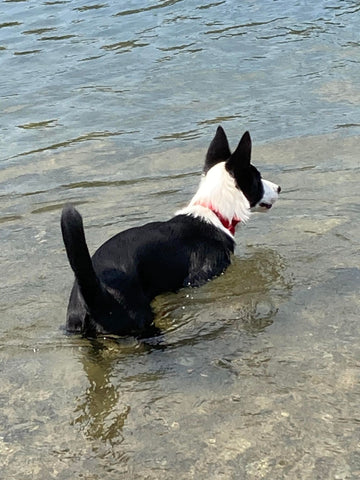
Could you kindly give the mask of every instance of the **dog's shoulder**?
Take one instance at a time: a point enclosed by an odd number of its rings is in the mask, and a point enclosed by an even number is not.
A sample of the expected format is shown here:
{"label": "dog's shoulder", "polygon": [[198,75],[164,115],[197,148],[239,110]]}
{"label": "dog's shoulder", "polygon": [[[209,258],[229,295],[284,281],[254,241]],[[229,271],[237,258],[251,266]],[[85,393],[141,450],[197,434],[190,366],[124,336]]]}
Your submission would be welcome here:
{"label": "dog's shoulder", "polygon": [[233,238],[215,225],[200,217],[195,217],[191,215],[182,214],[178,214],[166,223],[170,226],[175,235],[181,237],[183,242],[184,240],[197,245],[199,244],[206,248],[212,246],[216,246],[219,248],[229,249],[230,251],[234,251],[235,242]]}
{"label": "dog's shoulder", "polygon": [[234,251],[235,242],[230,236],[220,229],[213,225],[201,219],[186,215],[178,215],[168,222],[174,227],[178,228],[181,232],[182,239],[180,247],[188,261],[188,272],[183,282],[183,286],[199,286],[205,283],[212,278],[221,274],[229,266],[231,259],[231,255]]}

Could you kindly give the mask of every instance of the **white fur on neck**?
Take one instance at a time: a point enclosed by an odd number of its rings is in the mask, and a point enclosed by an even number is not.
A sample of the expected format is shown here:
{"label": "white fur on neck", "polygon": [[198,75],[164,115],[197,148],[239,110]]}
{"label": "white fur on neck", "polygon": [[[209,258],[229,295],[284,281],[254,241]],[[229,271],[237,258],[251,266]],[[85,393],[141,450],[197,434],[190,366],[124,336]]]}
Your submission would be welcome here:
{"label": "white fur on neck", "polygon": [[220,162],[211,168],[203,178],[200,183],[199,188],[187,207],[177,212],[177,214],[185,214],[202,217],[207,221],[212,223],[232,236],[230,232],[224,227],[214,212],[218,212],[221,216],[230,222],[235,219],[241,222],[246,222],[250,216],[250,205],[247,199],[241,191],[236,187],[235,180],[225,168],[225,162]]}
{"label": "white fur on neck", "polygon": [[227,234],[233,239],[235,238],[230,231],[224,226],[216,214],[210,209],[206,207],[199,205],[192,205],[190,204],[185,208],[176,212],[176,215],[190,215],[196,218],[200,218],[204,221],[213,225],[223,231]]}

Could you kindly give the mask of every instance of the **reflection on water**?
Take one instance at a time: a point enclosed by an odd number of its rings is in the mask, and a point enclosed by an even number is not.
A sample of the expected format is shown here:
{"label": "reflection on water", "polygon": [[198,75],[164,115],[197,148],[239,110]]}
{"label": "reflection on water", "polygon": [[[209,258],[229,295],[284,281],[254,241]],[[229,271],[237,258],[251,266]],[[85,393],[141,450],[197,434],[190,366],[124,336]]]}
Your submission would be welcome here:
{"label": "reflection on water", "polygon": [[82,429],[88,437],[95,439],[99,439],[104,442],[108,442],[113,446],[116,444],[121,443],[122,439],[121,431],[131,408],[129,405],[124,406],[122,410],[118,404],[120,393],[116,387],[111,381],[111,362],[102,355],[102,350],[101,345],[93,345],[93,348],[87,350],[86,360],[83,361],[84,371],[89,381],[89,385],[83,397],[78,400],[78,404],[74,413],[76,416],[73,421],[74,425],[80,424],[84,427]]}
{"label": "reflection on water", "polygon": [[[247,365],[248,372],[259,363],[258,353],[254,355],[248,351],[254,337],[271,324],[277,312],[280,299],[275,304],[274,294],[271,299],[266,297],[270,288],[278,289],[290,295],[291,287],[284,278],[282,261],[278,254],[268,249],[263,249],[250,254],[246,259],[236,259],[225,274],[199,289],[183,289],[177,294],[164,295],[156,300],[157,324],[161,329],[161,336],[143,340],[110,338],[102,340],[89,341],[88,347],[82,350],[80,357],[88,382],[87,390],[77,398],[73,424],[81,429],[87,437],[109,444],[112,448],[124,442],[123,429],[132,410],[131,399],[134,390],[149,391],[156,391],[161,383],[166,382],[169,366],[161,360],[161,353],[168,349],[177,356],[176,352],[190,347],[189,351],[177,359],[180,368],[187,367],[188,373],[192,373],[201,362],[195,353],[191,353],[192,348],[199,343],[203,345],[217,343],[216,351],[221,350],[221,339],[229,338],[229,343],[236,334],[237,353],[240,349],[247,353],[241,358]],[[130,374],[123,364],[131,359],[136,363],[139,356],[144,357],[144,362],[152,364],[151,358],[145,358],[153,352],[159,352],[158,363],[154,370],[143,367]],[[214,365],[218,368],[224,368],[236,375],[231,355],[214,360]],[[148,398],[149,404],[145,410],[144,416],[150,416],[151,402]],[[181,396],[181,385],[176,382],[176,388]],[[242,375],[246,374],[242,363]]]}

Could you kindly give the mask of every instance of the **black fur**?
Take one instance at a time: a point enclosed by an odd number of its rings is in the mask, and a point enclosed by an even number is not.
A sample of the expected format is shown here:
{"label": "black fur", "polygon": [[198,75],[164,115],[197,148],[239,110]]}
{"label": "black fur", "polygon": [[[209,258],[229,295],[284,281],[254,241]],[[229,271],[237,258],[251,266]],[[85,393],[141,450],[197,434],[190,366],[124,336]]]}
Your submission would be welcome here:
{"label": "black fur", "polygon": [[98,333],[112,333],[120,335],[141,332],[151,326],[154,317],[149,303],[157,295],[166,291],[174,291],[186,286],[200,286],[213,277],[222,273],[230,263],[230,256],[234,249],[234,241],[224,232],[204,221],[185,215],[178,215],[166,222],[156,222],[124,231],[111,238],[99,248],[91,259],[85,242],[81,216],[70,204],[63,209],[61,223],[64,241],[69,260],[76,277],[69,303],[66,329],[70,332],[81,332],[88,336]]}
{"label": "black fur", "polygon": [[244,194],[250,203],[250,207],[254,207],[261,199],[264,193],[263,185],[262,185],[260,172],[250,163],[251,159],[251,147],[252,149],[251,138],[249,132],[245,132],[240,141],[236,149],[226,163],[226,168],[235,178],[237,186]]}
{"label": "black fur", "polygon": [[251,139],[249,132],[244,133],[235,151],[231,154],[227,138],[223,128],[219,126],[207,152],[204,169],[204,174],[219,162],[226,161],[226,169],[232,174],[236,181],[238,187],[244,194],[250,203],[250,207],[254,207],[259,202],[262,197],[264,192],[259,171],[250,163],[251,159],[251,150],[252,146]]}
{"label": "black fur", "polygon": [[205,173],[218,163],[223,161],[227,161],[231,155],[231,153],[226,135],[222,127],[219,126],[213,139],[208,149],[206,157],[204,169],[204,173]]}
{"label": "black fur", "polygon": [[[158,294],[168,291],[174,291],[187,286],[199,286],[223,272],[230,263],[230,257],[234,250],[234,240],[227,233],[202,219],[186,215],[177,215],[169,221],[152,223],[127,230],[116,235],[102,245],[91,258],[86,244],[82,219],[73,206],[64,206],[61,219],[62,234],[70,264],[75,274],[75,281],[71,294],[68,308],[66,325],[67,331],[81,333],[87,336],[94,336],[98,333],[127,334],[143,334],[150,329],[153,322],[153,314],[150,303]],[[219,162],[226,161],[226,169],[235,179],[238,188],[242,190],[252,207],[262,198],[263,190],[260,173],[250,164],[251,140],[248,131],[244,134],[235,152],[231,154],[225,132],[219,127],[207,153],[204,169],[204,173]]]}

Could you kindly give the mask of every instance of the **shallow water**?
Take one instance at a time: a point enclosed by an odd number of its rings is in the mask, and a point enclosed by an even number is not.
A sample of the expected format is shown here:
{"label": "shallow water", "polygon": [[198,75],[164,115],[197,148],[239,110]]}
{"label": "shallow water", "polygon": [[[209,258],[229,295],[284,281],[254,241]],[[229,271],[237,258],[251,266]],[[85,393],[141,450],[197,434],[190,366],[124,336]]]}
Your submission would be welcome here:
{"label": "shallow water", "polygon": [[[1,93],[0,198],[1,325],[0,452],[3,478],[170,479],[355,479],[360,476],[359,297],[360,274],[358,213],[360,96],[356,80],[359,76],[358,2],[199,2],[185,1],[128,2],[125,8],[112,1],[103,4],[68,2],[3,2],[0,8]],[[238,231],[236,256],[226,274],[203,287],[162,296],[153,303],[163,335],[142,343],[131,338],[90,341],[64,335],[62,328],[72,277],[60,236],[59,218],[62,205],[69,200],[81,209],[91,250],[120,230],[155,219],[167,218],[187,201],[196,188],[206,148],[219,122],[226,128],[233,147],[244,129],[250,128],[254,141],[253,160],[265,176],[284,188],[278,203],[268,215],[256,215]]]}

